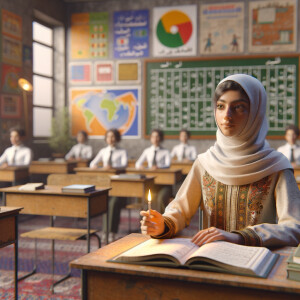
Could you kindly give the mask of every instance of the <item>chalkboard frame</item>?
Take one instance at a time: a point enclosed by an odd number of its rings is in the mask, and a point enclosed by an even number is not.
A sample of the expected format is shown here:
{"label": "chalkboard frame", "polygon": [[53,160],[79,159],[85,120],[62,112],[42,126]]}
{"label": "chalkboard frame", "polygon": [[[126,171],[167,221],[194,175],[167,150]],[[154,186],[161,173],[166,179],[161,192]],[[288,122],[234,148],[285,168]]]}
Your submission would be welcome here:
{"label": "chalkboard frame", "polygon": [[[269,66],[276,65],[280,66],[287,64],[286,61],[292,61],[295,66],[296,71],[295,82],[295,111],[294,109],[295,117],[295,121],[293,123],[300,127],[299,118],[300,113],[299,110],[299,69],[300,65],[299,60],[299,55],[295,54],[284,54],[278,55],[258,55],[236,56],[205,57],[175,58],[170,58],[148,59],[144,60],[143,85],[144,86],[143,93],[143,114],[144,118],[143,125],[143,134],[144,138],[149,138],[150,134],[152,128],[148,126],[149,120],[148,110],[149,113],[149,92],[151,88],[151,81],[149,81],[149,68],[155,64],[168,64],[172,65],[181,63],[185,65],[190,64],[201,64],[200,67],[205,66],[212,63],[219,67],[230,67],[233,61],[248,63],[242,66],[248,67],[255,66],[254,61],[258,62],[269,61]],[[191,139],[215,139],[215,132],[212,134],[196,134],[191,133]],[[284,135],[284,128],[279,132],[269,132],[267,138],[270,139],[282,139]],[[179,128],[177,133],[171,134],[161,129],[164,131],[166,139],[173,139],[178,138]],[[280,58],[280,64],[276,63]],[[261,62],[258,66],[264,66]],[[233,69],[238,65],[236,64],[232,67]],[[249,64],[250,60],[253,64]]]}

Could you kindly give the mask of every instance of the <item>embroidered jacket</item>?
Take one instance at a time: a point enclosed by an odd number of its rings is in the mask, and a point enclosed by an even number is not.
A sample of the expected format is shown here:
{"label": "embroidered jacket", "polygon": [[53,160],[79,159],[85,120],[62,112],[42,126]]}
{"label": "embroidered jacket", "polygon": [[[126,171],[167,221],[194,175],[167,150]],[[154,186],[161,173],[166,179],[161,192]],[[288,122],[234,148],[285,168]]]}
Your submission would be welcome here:
{"label": "embroidered jacket", "polygon": [[192,168],[177,194],[175,199],[168,205],[163,216],[164,216],[166,227],[165,233],[157,238],[170,238],[185,227],[189,225],[191,219],[201,205],[208,227],[213,226],[227,231],[239,233],[243,236],[246,245],[267,246],[297,246],[300,241],[300,192],[294,177],[292,170],[288,169],[275,173],[256,182],[242,186],[226,185],[217,181],[205,171],[197,158]]}

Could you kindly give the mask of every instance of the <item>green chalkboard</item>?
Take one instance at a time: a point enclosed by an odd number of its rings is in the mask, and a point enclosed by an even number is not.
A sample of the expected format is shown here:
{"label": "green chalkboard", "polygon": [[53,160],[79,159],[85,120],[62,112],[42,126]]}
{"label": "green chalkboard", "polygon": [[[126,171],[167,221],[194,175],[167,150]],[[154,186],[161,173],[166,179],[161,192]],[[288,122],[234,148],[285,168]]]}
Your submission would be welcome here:
{"label": "green chalkboard", "polygon": [[272,138],[284,135],[285,127],[289,124],[298,124],[298,111],[299,57],[295,55],[281,57],[272,56],[264,57],[259,56],[201,59],[153,60],[146,60],[144,67],[145,74],[144,78],[145,82],[145,124],[144,128],[145,136],[149,135],[152,129],[157,128],[162,129],[167,137],[173,137],[177,136],[181,128],[185,128],[191,132],[191,136],[195,138],[206,138],[210,136],[215,136],[216,126],[214,119],[212,98],[216,87],[220,80],[231,74],[240,73],[252,75],[262,82],[268,94],[267,114],[269,122],[269,129],[268,136]]}

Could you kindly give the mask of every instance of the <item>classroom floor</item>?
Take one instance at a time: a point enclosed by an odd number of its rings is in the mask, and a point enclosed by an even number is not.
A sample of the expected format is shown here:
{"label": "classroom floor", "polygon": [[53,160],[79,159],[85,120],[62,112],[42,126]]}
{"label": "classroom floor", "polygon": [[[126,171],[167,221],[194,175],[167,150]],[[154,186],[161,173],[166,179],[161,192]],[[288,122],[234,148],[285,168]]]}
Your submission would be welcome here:
{"label": "classroom floor", "polygon": [[[37,266],[37,274],[19,282],[19,295],[18,299],[28,299],[32,300],[43,299],[65,299],[74,300],[81,299],[81,288],[80,271],[75,269],[71,270],[72,277],[61,283],[55,287],[55,293],[51,294],[50,287],[52,283],[51,262],[51,242],[48,240],[39,240],[37,246],[37,255],[38,259]],[[70,261],[86,254],[86,241],[55,241],[55,281],[68,272],[68,265]],[[14,260],[14,256],[13,245],[0,249],[0,299],[13,299],[14,291],[14,280],[13,276]],[[23,275],[32,269],[33,265],[34,251],[34,240],[26,238],[19,238],[19,276]],[[19,222],[19,234],[39,228],[49,226],[49,217],[20,215]],[[64,227],[68,227],[85,228],[87,222],[83,219],[78,219],[57,217],[55,221],[55,226]],[[119,231],[116,237],[120,238],[128,234],[129,224],[128,211],[124,209],[121,214],[121,221]],[[140,232],[139,226],[140,220],[139,211],[132,210],[131,213],[131,226],[132,232]],[[198,215],[195,215],[189,227],[184,230],[181,234],[187,236],[193,235],[198,229]],[[91,219],[91,228],[100,228],[102,223],[102,217],[100,216]],[[91,251],[95,251],[98,247],[98,243],[96,238],[91,238]],[[106,241],[102,241],[103,247]]]}

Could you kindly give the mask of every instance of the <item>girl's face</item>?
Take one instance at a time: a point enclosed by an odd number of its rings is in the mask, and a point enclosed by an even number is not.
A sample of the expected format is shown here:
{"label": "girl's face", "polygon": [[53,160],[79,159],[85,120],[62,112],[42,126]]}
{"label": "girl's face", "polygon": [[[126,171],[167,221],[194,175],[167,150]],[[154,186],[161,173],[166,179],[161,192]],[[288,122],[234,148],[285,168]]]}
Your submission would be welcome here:
{"label": "girl's face", "polygon": [[250,103],[248,99],[243,98],[239,91],[229,90],[224,93],[218,100],[216,104],[216,120],[217,124],[221,131],[225,136],[236,136],[241,133],[245,126],[247,122],[249,116],[250,110]]}
{"label": "girl's face", "polygon": [[12,145],[17,146],[21,144],[22,140],[20,136],[17,131],[12,131],[10,134],[10,141]]}
{"label": "girl's face", "polygon": [[158,147],[160,144],[160,137],[158,133],[158,132],[155,131],[151,133],[150,140],[152,145],[156,147]]}
{"label": "girl's face", "polygon": [[106,138],[106,143],[110,146],[114,147],[116,144],[116,138],[113,132],[112,133],[111,131],[107,133]]}

